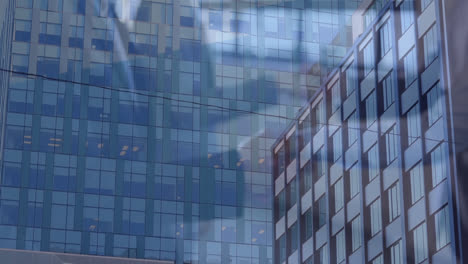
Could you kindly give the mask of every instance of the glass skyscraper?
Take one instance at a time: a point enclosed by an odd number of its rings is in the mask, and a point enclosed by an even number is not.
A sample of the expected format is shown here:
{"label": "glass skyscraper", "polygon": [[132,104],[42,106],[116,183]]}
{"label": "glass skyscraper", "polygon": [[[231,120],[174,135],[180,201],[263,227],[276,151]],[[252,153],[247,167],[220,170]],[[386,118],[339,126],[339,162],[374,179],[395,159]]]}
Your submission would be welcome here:
{"label": "glass skyscraper", "polygon": [[4,0],[0,5],[2,14],[0,71],[1,127],[0,248],[167,260],[179,263],[271,263],[273,234],[271,211],[271,145],[294,114],[318,88],[329,72],[340,62],[352,40],[351,17],[359,1],[341,0],[250,1],[78,0]]}
{"label": "glass skyscraper", "polygon": [[275,143],[272,149],[273,161],[272,194],[274,235],[273,239],[274,263],[392,263],[466,263],[466,173],[467,169],[466,98],[466,73],[466,32],[462,28],[466,20],[462,14],[466,14],[467,4],[455,1],[423,0],[401,0],[382,3],[381,8],[375,8],[377,1],[363,1],[353,17],[354,45],[341,62]]}

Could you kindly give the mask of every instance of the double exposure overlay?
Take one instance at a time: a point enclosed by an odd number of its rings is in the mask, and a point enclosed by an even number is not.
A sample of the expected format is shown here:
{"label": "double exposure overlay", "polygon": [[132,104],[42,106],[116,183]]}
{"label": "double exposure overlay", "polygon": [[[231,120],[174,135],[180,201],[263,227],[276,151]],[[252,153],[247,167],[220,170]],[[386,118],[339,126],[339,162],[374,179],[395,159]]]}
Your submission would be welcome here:
{"label": "double exposure overlay", "polygon": [[468,172],[468,118],[466,107],[468,32],[464,27],[468,6],[463,0],[10,0],[0,0],[0,263],[86,263],[181,264],[190,263],[286,264],[394,263],[468,263],[464,248],[468,248],[465,176]]}
{"label": "double exposure overlay", "polygon": [[465,120],[466,116],[466,84],[463,76],[466,54],[459,47],[467,48],[466,35],[461,28],[467,5],[454,1],[447,5],[444,1],[405,1],[391,1],[371,13],[372,1],[362,1],[361,8],[353,16],[353,46],[339,65],[330,73],[320,89],[298,113],[296,120],[289,125],[272,149],[274,163],[273,178],[274,263],[399,263],[466,263],[467,259],[463,250],[467,248],[466,233],[466,184],[464,178],[467,169]]}

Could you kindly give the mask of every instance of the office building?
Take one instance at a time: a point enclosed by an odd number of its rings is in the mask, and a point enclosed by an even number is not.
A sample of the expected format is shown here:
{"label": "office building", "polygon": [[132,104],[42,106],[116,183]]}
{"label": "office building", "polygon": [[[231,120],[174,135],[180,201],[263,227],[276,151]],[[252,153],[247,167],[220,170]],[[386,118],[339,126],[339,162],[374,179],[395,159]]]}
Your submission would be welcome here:
{"label": "office building", "polygon": [[380,10],[370,9],[375,1],[363,1],[353,17],[354,45],[337,68],[329,76],[320,89],[302,109],[272,148],[273,162],[273,185],[274,263],[465,263],[466,255],[463,251],[466,247],[466,179],[466,118],[466,82],[464,61],[466,57],[466,32],[462,30],[468,5],[459,1],[419,0],[400,0],[386,2]]}
{"label": "office building", "polygon": [[358,1],[341,0],[283,1],[207,1],[73,0],[2,0],[1,127],[0,247],[22,250],[47,251],[132,258],[168,260],[181,263],[272,263],[272,234],[270,168],[270,147],[288,121],[320,84],[327,72],[341,60],[352,35],[347,25]]}

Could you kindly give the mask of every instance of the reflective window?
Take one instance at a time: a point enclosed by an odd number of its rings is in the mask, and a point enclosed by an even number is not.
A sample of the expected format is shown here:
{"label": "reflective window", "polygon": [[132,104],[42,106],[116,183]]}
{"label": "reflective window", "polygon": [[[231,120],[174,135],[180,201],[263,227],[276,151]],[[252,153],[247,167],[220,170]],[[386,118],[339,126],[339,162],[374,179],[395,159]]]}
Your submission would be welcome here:
{"label": "reflective window", "polygon": [[222,23],[223,25],[222,17],[222,13],[214,11],[210,11],[209,14],[209,28],[212,29],[218,30],[222,30]]}
{"label": "reflective window", "polygon": [[279,245],[278,250],[279,254],[279,260],[281,263],[285,262],[287,257],[286,252],[286,235],[284,235],[279,238]]}
{"label": "reflective window", "polygon": [[421,126],[420,115],[419,104],[416,104],[415,106],[408,111],[407,116],[408,136],[408,145],[410,145],[421,137]]}
{"label": "reflective window", "polygon": [[368,152],[368,168],[369,182],[371,182],[374,178],[378,176],[380,172],[379,155],[378,148],[378,144],[377,144],[370,148],[370,150]]}
{"label": "reflective window", "polygon": [[415,228],[412,233],[413,233],[414,253],[414,259],[415,263],[420,263],[424,261],[428,256],[427,233],[426,223],[424,221],[424,223]]}
{"label": "reflective window", "polygon": [[303,217],[304,221],[303,230],[302,232],[303,236],[303,242],[307,241],[308,239],[312,237],[314,230],[313,232],[312,220],[313,222],[312,208],[308,210],[307,210]]}
{"label": "reflective window", "polygon": [[383,257],[384,256],[380,255],[372,261],[372,264],[381,264],[385,263],[383,261]]}
{"label": "reflective window", "polygon": [[340,82],[338,81],[332,86],[331,91],[331,113],[333,113],[338,110],[342,102],[341,97],[341,91]]}
{"label": "reflective window", "polygon": [[321,149],[317,151],[315,160],[316,172],[316,180],[320,179],[324,174],[325,176],[326,168],[326,167],[328,163],[326,158],[327,152],[326,154],[326,150],[323,146]]}
{"label": "reflective window", "polygon": [[319,102],[313,111],[314,111],[315,115],[315,123],[314,121],[315,128],[314,132],[317,133],[324,124],[325,126],[325,116],[324,105],[323,100]]}
{"label": "reflective window", "polygon": [[371,236],[373,236],[377,234],[382,228],[381,206],[380,200],[379,198],[370,205],[370,212],[371,232]]}
{"label": "reflective window", "polygon": [[353,64],[355,63],[353,62],[350,67],[347,68],[346,73],[346,96],[349,96],[355,90],[357,78],[357,73],[355,68]]}
{"label": "reflective window", "polygon": [[312,126],[310,118],[310,115],[307,115],[303,121],[299,125],[299,130],[301,131],[300,135],[300,144],[301,148],[302,148],[308,144],[311,141],[312,137]]}
{"label": "reflective window", "polygon": [[310,160],[301,170],[301,175],[300,173],[301,181],[301,194],[303,195],[309,190],[312,188],[312,164]]}
{"label": "reflective window", "polygon": [[341,230],[336,236],[336,263],[341,263],[344,259],[345,261],[346,253],[346,246],[345,235],[344,230]]}
{"label": "reflective window", "polygon": [[65,12],[69,12],[77,14],[81,14],[83,15],[85,14],[86,6],[86,0],[72,0],[68,1],[64,1],[63,4],[63,11]]}
{"label": "reflective window", "polygon": [[401,264],[405,262],[403,262],[402,247],[402,242],[400,239],[397,243],[393,244],[390,248],[390,258],[391,264]]}
{"label": "reflective window", "polygon": [[56,23],[45,22],[41,22],[40,25],[39,43],[44,44],[53,45],[57,45],[58,47],[61,43],[61,23],[60,19],[53,22],[55,22]]}
{"label": "reflective window", "polygon": [[333,190],[335,196],[334,199],[335,205],[334,203],[335,209],[335,213],[336,213],[343,208],[344,204],[344,193],[343,178],[340,178],[335,184]]}
{"label": "reflective window", "polygon": [[363,52],[363,62],[364,72],[364,76],[367,76],[374,67],[375,62],[374,49],[374,44],[373,40],[371,40],[364,49]]}
{"label": "reflective window", "polygon": [[296,157],[296,133],[293,133],[286,142],[288,154],[287,156],[287,160],[288,166],[290,162],[292,162]]}
{"label": "reflective window", "polygon": [[284,216],[286,211],[286,202],[285,195],[286,191],[284,190],[282,191],[281,191],[275,199],[276,199],[276,206],[278,214],[279,219],[280,218]]}
{"label": "reflective window", "polygon": [[388,189],[388,198],[389,218],[389,223],[396,219],[400,214],[401,209],[400,202],[400,191],[399,182],[398,182]]}
{"label": "reflective window", "polygon": [[18,41],[30,42],[31,38],[31,22],[27,20],[22,20],[16,19],[15,22],[15,40]]}
{"label": "reflective window", "polygon": [[296,204],[297,196],[297,179],[296,177],[288,184],[287,188],[288,204],[288,210]]}
{"label": "reflective window", "polygon": [[326,196],[322,196],[317,202],[316,205],[317,225],[317,229],[321,228],[321,227],[327,223],[327,209],[328,209]]}
{"label": "reflective window", "polygon": [[438,84],[431,88],[431,89],[427,94],[427,101],[429,126],[432,126],[443,114],[443,109],[442,105],[443,101],[442,92],[440,88],[439,82]]}
{"label": "reflective window", "polygon": [[444,207],[438,212],[434,215],[435,221],[436,250],[439,250],[449,243],[450,243],[451,239],[450,238],[450,226],[451,226],[449,210],[448,205]]}
{"label": "reflective window", "polygon": [[431,157],[432,179],[432,186],[434,187],[444,180],[447,176],[447,169],[446,160],[447,156],[446,152],[446,148],[444,144],[442,144],[437,147],[431,152]]}
{"label": "reflective window", "polygon": [[431,0],[421,0],[421,9],[424,10],[428,5],[429,7],[429,4],[433,1]]}
{"label": "reflective window", "polygon": [[332,137],[333,137],[332,142],[333,140],[333,161],[336,162],[342,155],[342,136],[341,129],[338,129]]}
{"label": "reflective window", "polygon": [[19,0],[18,2],[17,0],[16,7],[32,8],[33,4],[33,0]]}
{"label": "reflective window", "polygon": [[349,171],[350,191],[350,197],[352,198],[357,195],[360,191],[360,185],[361,178],[358,165],[354,165]]}
{"label": "reflective window", "polygon": [[438,44],[438,37],[436,29],[436,25],[433,25],[426,33],[424,36],[424,57],[425,67],[428,67],[432,62],[438,55],[438,49],[439,51]]}
{"label": "reflective window", "polygon": [[357,141],[359,133],[359,129],[357,117],[357,112],[355,112],[349,116],[347,123],[348,137],[348,147],[352,145],[353,145],[354,142]]}
{"label": "reflective window", "polygon": [[394,90],[393,83],[393,72],[387,75],[387,77],[383,80],[382,84],[383,90],[383,103],[384,111],[390,107],[393,103],[395,100]]}
{"label": "reflective window", "polygon": [[364,27],[368,28],[367,27],[372,24],[373,20],[376,18],[378,10],[376,10],[376,5],[374,4],[372,4],[364,14]]}
{"label": "reflective window", "polygon": [[389,165],[396,159],[398,151],[398,139],[397,137],[398,133],[395,125],[385,134],[386,150],[386,155],[387,165]]}
{"label": "reflective window", "polygon": [[416,52],[414,48],[404,57],[404,69],[405,87],[409,87],[413,82],[413,81],[417,79],[417,74],[418,72],[417,67]]}
{"label": "reflective window", "polygon": [[318,251],[316,255],[316,263],[320,264],[324,264],[329,263],[328,250],[328,249],[327,245],[323,245]]}
{"label": "reflective window", "polygon": [[367,128],[368,128],[374,123],[377,118],[377,110],[376,93],[374,90],[367,98],[365,101],[365,106],[366,120]]}
{"label": "reflective window", "polygon": [[285,168],[285,151],[283,146],[276,154],[276,158],[277,172],[277,176],[284,172]]}
{"label": "reflective window", "polygon": [[60,0],[58,1],[53,1],[43,0],[39,0],[38,2],[39,8],[43,10],[56,11],[62,11],[63,3],[64,2]]}
{"label": "reflective window", "polygon": [[414,1],[412,0],[405,0],[400,6],[401,25],[401,29],[402,33],[406,32],[407,29],[413,24],[414,18],[414,10],[413,5],[414,7]]}
{"label": "reflective window", "polygon": [[393,40],[392,37],[390,25],[390,21],[386,21],[381,27],[379,31],[380,41],[380,51],[381,57],[384,57],[387,53],[391,49]]}
{"label": "reflective window", "polygon": [[355,251],[361,246],[362,240],[361,238],[362,234],[361,229],[362,231],[361,222],[361,217],[359,216],[355,218],[355,219],[351,221],[351,234],[352,238],[351,243],[351,248],[353,252]]}
{"label": "reflective window", "polygon": [[414,168],[410,170],[411,191],[411,202],[412,204],[416,203],[419,199],[425,195],[424,186],[424,171],[422,163],[418,163]]}
{"label": "reflective window", "polygon": [[288,241],[289,239],[289,244],[290,254],[291,254],[297,250],[298,246],[298,224],[296,223],[289,228],[288,234],[289,232]]}

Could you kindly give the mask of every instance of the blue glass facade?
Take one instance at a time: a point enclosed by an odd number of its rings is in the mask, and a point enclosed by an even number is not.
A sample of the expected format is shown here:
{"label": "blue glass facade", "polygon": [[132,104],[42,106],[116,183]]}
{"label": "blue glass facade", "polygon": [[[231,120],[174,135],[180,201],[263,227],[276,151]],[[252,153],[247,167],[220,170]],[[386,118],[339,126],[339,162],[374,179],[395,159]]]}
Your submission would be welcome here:
{"label": "blue glass facade", "polygon": [[[466,46],[466,39],[457,30],[465,23],[460,15],[468,5],[448,4],[444,1],[432,0],[368,1],[362,3],[353,17],[354,45],[337,68],[329,76],[320,89],[302,109],[272,147],[273,163],[272,196],[274,232],[273,245],[275,254],[273,263],[392,263],[466,263],[466,215],[464,211],[466,200],[466,121],[466,103],[466,84],[461,83],[466,77],[455,77],[466,68],[456,56],[464,51],[454,48],[460,43]],[[449,16],[458,13],[458,17]]]}
{"label": "blue glass facade", "polygon": [[271,172],[270,148],[284,126],[346,52],[351,36],[349,24],[358,1],[323,0],[274,2],[94,0],[18,0],[4,2],[2,52],[7,59],[2,60],[2,119],[0,222],[0,247],[97,255],[170,260],[180,263],[272,263]]}

